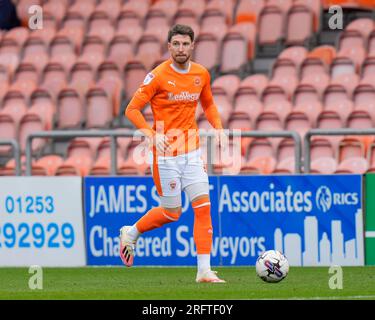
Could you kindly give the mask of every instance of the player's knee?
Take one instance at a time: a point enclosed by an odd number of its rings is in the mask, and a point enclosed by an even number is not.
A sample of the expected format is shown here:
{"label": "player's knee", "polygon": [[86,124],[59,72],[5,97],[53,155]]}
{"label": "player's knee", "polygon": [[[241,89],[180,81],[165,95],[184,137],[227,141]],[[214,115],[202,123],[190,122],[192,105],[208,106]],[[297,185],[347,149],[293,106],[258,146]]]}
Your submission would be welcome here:
{"label": "player's knee", "polygon": [[163,213],[167,219],[168,218],[172,222],[178,221],[180,217],[182,212],[182,208],[180,207],[176,207],[178,208],[163,208]]}
{"label": "player's knee", "polygon": [[205,196],[209,197],[209,184],[205,182],[198,182],[187,186],[184,190],[192,203],[201,198],[205,197]]}

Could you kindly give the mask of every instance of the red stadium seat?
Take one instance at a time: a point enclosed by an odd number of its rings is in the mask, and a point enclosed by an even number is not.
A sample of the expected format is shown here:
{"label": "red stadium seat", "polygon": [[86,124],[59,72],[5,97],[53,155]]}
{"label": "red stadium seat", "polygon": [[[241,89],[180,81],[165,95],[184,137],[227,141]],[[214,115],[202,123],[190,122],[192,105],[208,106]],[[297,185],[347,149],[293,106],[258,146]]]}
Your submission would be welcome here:
{"label": "red stadium seat", "polygon": [[[42,117],[38,114],[30,112],[25,113],[20,120],[19,129],[19,140],[21,152],[25,153],[27,137],[32,133],[44,131],[47,129]],[[37,138],[32,140],[32,152],[36,152],[41,150],[44,146],[46,142],[45,139]]]}
{"label": "red stadium seat", "polygon": [[[0,140],[3,139],[12,139],[16,140],[18,139],[17,128],[15,121],[12,117],[11,115],[4,113],[0,110]],[[10,146],[2,146],[4,145],[0,146],[0,155],[6,155],[10,153],[12,147]]]}
{"label": "red stadium seat", "polygon": [[56,124],[56,128],[59,129],[77,128],[78,129],[82,127],[85,118],[85,114],[84,107],[81,100],[78,92],[73,88],[67,88],[62,89],[58,95],[57,101]]}
{"label": "red stadium seat", "polygon": [[147,74],[147,70],[143,64],[139,61],[137,60],[133,60],[128,63],[127,64],[124,69],[124,82],[126,97],[130,100],[135,92],[142,83],[144,79]]}
{"label": "red stadium seat", "polygon": [[88,29],[88,36],[96,36],[100,38],[104,43],[108,44],[112,39],[115,34],[115,29],[111,20],[108,14],[104,11],[95,10],[89,17],[87,31]]}
{"label": "red stadium seat", "polygon": [[250,87],[254,89],[259,97],[260,97],[263,91],[267,86],[269,82],[269,81],[268,77],[263,74],[253,74],[255,75],[250,75],[243,79],[240,84],[240,87]]}
{"label": "red stadium seat", "polygon": [[74,87],[82,99],[86,94],[86,93],[90,87],[94,85],[95,81],[95,70],[93,66],[87,63],[83,62],[76,62],[70,71],[69,82],[68,81],[69,86]]}
{"label": "red stadium seat", "polygon": [[139,60],[143,63],[147,70],[150,70],[154,64],[156,60],[160,59],[162,54],[162,45],[157,36],[153,35],[144,34],[139,40],[136,47],[136,59]]}
{"label": "red stadium seat", "polygon": [[219,68],[219,72],[224,74],[227,73],[235,73],[240,74],[241,69],[245,67],[247,63],[248,53],[248,41],[241,33],[233,31],[227,32],[222,41],[222,51],[220,64]]}
{"label": "red stadium seat", "polygon": [[193,54],[193,60],[201,64],[210,70],[211,69],[218,65],[219,61],[219,47],[220,41],[211,33],[203,33],[201,32],[195,41],[195,48]]}
{"label": "red stadium seat", "polygon": [[118,14],[121,10],[122,1],[120,0],[100,0],[96,7],[96,11],[101,11],[106,13],[111,20],[111,21],[113,24],[116,20]]}
{"label": "red stadium seat", "polygon": [[287,46],[298,45],[306,45],[309,39],[312,35],[314,31],[314,14],[310,7],[306,5],[300,4],[293,4],[288,10],[286,18],[286,28],[285,43]]}
{"label": "red stadium seat", "polygon": [[58,167],[63,164],[64,160],[62,156],[55,154],[49,154],[43,156],[37,160],[33,163],[32,168],[32,175],[36,175],[34,173],[34,168],[38,168],[40,173],[40,169],[48,176],[54,176]]}
{"label": "red stadium seat", "polygon": [[52,95],[45,89],[41,88],[37,88],[30,96],[30,107],[28,111],[29,112],[37,114],[41,117],[45,125],[45,130],[52,130],[53,124],[54,115],[56,111],[56,107]]}
{"label": "red stadium seat", "polygon": [[87,92],[86,97],[86,103],[87,107],[86,112],[86,128],[105,128],[109,127],[113,118],[113,109],[108,95],[104,88],[97,87],[93,87]]}
{"label": "red stadium seat", "polygon": [[350,99],[346,90],[342,85],[328,85],[323,94],[323,99],[324,109],[327,110],[336,111],[341,117],[344,123],[346,120],[353,109],[353,103],[351,99]]}
{"label": "red stadium seat", "polygon": [[233,103],[234,97],[239,87],[241,81],[239,77],[235,75],[231,75],[227,74],[229,75],[224,75],[217,78],[213,81],[212,86],[212,87],[216,87],[221,88],[225,91],[231,104]]}
{"label": "red stadium seat", "polygon": [[94,70],[104,61],[106,53],[106,44],[102,39],[97,36],[86,36],[84,41],[82,45],[81,53],[77,61],[80,62],[87,63],[91,65]]}
{"label": "red stadium seat", "polygon": [[353,95],[354,109],[359,111],[362,110],[367,112],[372,118],[373,123],[375,123],[375,87],[371,85],[367,85],[363,84],[362,85],[358,85],[355,89]]}

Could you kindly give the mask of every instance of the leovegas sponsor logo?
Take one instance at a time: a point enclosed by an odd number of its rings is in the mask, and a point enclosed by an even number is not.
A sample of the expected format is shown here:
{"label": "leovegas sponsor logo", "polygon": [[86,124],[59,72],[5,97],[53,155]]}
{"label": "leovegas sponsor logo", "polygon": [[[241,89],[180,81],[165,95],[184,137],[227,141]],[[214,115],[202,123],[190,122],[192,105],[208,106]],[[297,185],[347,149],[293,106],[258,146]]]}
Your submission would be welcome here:
{"label": "leovegas sponsor logo", "polygon": [[173,101],[195,101],[199,99],[200,95],[200,93],[191,93],[187,91],[184,91],[177,94],[174,94],[170,92],[168,94],[168,100]]}

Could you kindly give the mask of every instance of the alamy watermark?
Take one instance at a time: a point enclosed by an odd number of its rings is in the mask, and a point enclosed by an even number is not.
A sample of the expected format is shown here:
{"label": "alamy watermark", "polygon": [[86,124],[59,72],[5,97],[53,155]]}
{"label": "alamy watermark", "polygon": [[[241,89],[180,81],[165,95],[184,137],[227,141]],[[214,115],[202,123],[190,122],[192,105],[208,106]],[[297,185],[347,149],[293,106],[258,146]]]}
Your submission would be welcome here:
{"label": "alamy watermark", "polygon": [[335,5],[336,6],[331,6],[328,11],[332,15],[329,20],[328,23],[329,28],[332,30],[342,30],[343,28],[343,10],[341,6]]}
{"label": "alamy watermark", "polygon": [[28,8],[28,13],[30,16],[28,22],[28,27],[32,30],[38,30],[43,29],[43,9],[41,6],[37,5],[33,5]]}
{"label": "alamy watermark", "polygon": [[29,278],[28,285],[30,290],[37,290],[35,289],[42,290],[43,288],[43,270],[41,266],[37,265],[34,265],[30,266],[28,273],[33,275]]}
{"label": "alamy watermark", "polygon": [[328,285],[330,289],[334,290],[339,289],[343,289],[343,271],[341,266],[331,266],[328,271],[329,274],[331,274],[333,275],[329,277]]}

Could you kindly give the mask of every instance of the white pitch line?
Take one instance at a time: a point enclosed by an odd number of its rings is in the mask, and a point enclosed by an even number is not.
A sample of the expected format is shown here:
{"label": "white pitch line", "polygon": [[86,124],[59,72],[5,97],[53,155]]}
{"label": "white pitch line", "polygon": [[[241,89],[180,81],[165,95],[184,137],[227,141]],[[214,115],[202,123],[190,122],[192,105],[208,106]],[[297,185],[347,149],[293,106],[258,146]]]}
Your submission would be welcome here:
{"label": "white pitch line", "polygon": [[375,231],[366,231],[365,233],[365,237],[366,237],[370,238],[375,237]]}

